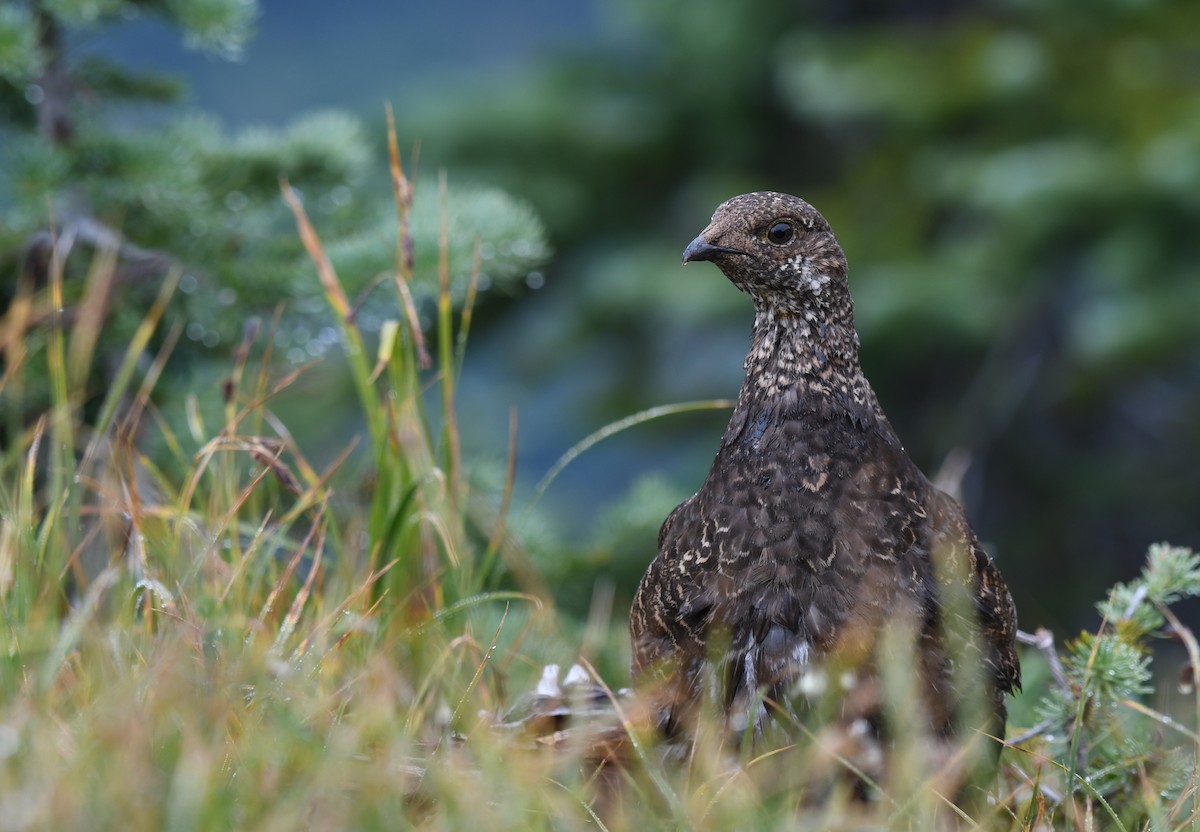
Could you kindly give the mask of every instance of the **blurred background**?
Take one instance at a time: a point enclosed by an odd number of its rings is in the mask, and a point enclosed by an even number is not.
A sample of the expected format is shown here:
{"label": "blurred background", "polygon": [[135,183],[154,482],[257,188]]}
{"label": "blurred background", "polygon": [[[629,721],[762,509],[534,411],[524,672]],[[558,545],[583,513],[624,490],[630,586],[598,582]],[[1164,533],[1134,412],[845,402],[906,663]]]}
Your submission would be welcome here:
{"label": "blurred background", "polygon": [[[358,428],[319,289],[278,192],[280,174],[300,188],[343,279],[359,293],[368,329],[394,315],[391,285],[372,282],[391,262],[396,227],[387,166],[385,102],[391,102],[406,166],[416,167],[417,306],[431,321],[440,209],[438,170],[445,170],[451,268],[460,298],[479,245],[481,291],[460,391],[462,438],[478,493],[494,497],[502,488],[511,406],[519,419],[514,529],[566,611],[584,613],[598,585],[627,605],[667,512],[702,482],[728,414],[717,409],[665,418],[620,433],[578,457],[526,515],[534,484],[570,446],[600,427],[655,404],[735,396],[751,325],[751,305],[710,266],[681,267],[680,253],[724,198],[764,188],[801,194],[827,215],[848,254],[865,370],[911,455],[930,475],[960,476],[963,502],[1010,583],[1024,629],[1076,627],[1097,617],[1091,605],[1113,582],[1134,576],[1151,541],[1200,546],[1200,6],[1191,0],[996,0],[985,2],[626,0],[331,4],[307,0],[8,0],[0,14],[0,306],[43,280],[49,213],[78,240],[71,268],[83,285],[88,253],[123,235],[116,294],[130,315],[107,322],[100,350],[125,345],[170,262],[185,269],[172,313],[186,327],[158,404],[167,418],[184,419],[188,392],[200,409],[220,406],[220,384],[248,317],[282,314],[273,341],[282,364],[325,358],[277,408],[311,459],[332,460]],[[39,412],[46,391],[27,390],[27,413]]]}

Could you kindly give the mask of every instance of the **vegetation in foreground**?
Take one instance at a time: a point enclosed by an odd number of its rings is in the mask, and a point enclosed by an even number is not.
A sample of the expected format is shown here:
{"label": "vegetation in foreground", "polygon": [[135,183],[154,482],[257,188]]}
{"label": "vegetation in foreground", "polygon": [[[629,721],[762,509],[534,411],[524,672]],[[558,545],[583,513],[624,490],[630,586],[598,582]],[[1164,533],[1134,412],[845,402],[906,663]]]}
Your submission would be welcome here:
{"label": "vegetation in foreground", "polygon": [[[569,732],[553,743],[500,724],[524,704],[551,660],[581,663],[601,691],[621,685],[611,670],[625,663],[624,620],[600,596],[583,626],[555,610],[546,587],[509,528],[512,473],[494,494],[473,490],[456,425],[455,387],[470,328],[474,288],[452,299],[444,231],[436,323],[428,337],[403,313],[370,345],[299,198],[285,182],[283,189],[334,319],[365,427],[330,465],[318,470],[271,408],[273,399],[305,374],[273,356],[272,323],[249,324],[220,391],[193,390],[180,429],[156,407],[153,391],[170,364],[179,329],[163,319],[178,274],[164,282],[158,301],[140,323],[100,402],[84,402],[92,350],[109,295],[86,290],[69,326],[62,316],[62,262],[54,258],[45,290],[16,295],[3,320],[0,404],[18,414],[29,367],[45,365],[52,404],[45,415],[10,425],[0,464],[0,601],[4,617],[0,725],[0,826],[7,828],[547,828],[925,828],[949,822],[985,829],[1181,829],[1200,822],[1195,766],[1200,698],[1166,714],[1152,697],[1151,640],[1171,634],[1198,666],[1196,642],[1167,605],[1200,592],[1200,558],[1185,550],[1154,546],[1142,577],[1116,588],[1101,605],[1104,624],[1056,649],[1048,632],[1029,637],[1025,694],[1016,701],[993,802],[967,811],[939,795],[919,738],[901,741],[895,753],[908,764],[864,806],[837,791],[814,804],[802,789],[815,765],[839,765],[820,733],[731,758],[701,745],[687,762],[662,757],[647,736],[634,735],[624,768],[597,781],[589,764],[596,750]],[[391,144],[399,242],[392,279],[403,311],[413,262],[408,221],[413,193]],[[102,286],[113,259],[98,256],[87,286]],[[200,397],[221,395],[220,420],[206,418]],[[622,716],[622,700],[613,695],[610,712]]]}

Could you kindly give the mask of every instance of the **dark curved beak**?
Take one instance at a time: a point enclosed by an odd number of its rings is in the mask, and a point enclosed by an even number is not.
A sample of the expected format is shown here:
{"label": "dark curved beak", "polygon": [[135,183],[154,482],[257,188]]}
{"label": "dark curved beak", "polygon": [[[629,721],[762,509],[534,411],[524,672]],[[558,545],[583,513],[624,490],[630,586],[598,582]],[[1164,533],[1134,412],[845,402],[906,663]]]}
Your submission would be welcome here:
{"label": "dark curved beak", "polygon": [[710,261],[720,254],[743,254],[743,252],[731,248],[715,245],[706,240],[702,233],[688,245],[683,253],[682,262],[687,263],[697,261]]}

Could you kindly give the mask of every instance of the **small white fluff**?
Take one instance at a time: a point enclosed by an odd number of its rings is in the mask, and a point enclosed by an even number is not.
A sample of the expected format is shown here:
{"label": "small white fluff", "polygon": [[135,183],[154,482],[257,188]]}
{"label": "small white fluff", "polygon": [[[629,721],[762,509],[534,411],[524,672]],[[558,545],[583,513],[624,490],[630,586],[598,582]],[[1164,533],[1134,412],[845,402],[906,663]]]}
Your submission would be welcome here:
{"label": "small white fluff", "polygon": [[536,695],[540,697],[551,698],[559,697],[563,694],[559,683],[560,667],[556,664],[544,665],[542,676],[535,690]]}
{"label": "small white fluff", "polygon": [[818,670],[813,670],[802,674],[799,679],[797,687],[800,693],[811,699],[818,697],[825,692],[827,685],[827,678],[825,672]]}
{"label": "small white fluff", "polygon": [[587,671],[579,664],[573,664],[568,671],[563,683],[564,687],[569,688],[589,683],[590,677]]}

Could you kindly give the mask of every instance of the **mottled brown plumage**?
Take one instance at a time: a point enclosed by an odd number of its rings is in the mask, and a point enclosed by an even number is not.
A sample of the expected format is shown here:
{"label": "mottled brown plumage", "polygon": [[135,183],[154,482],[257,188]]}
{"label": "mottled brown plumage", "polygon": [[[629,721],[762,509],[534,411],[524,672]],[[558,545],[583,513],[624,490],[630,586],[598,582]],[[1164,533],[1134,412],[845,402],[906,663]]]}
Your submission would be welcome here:
{"label": "mottled brown plumage", "polygon": [[889,627],[911,625],[915,633],[920,690],[932,732],[947,737],[958,731],[968,695],[954,658],[965,654],[983,673],[975,689],[985,696],[982,729],[1003,736],[1006,694],[1019,686],[1015,612],[1007,587],[955,500],[932,485],[906,454],[861,370],[845,257],[825,219],[805,201],[780,193],[753,193],[734,198],[719,206],[709,226],[685,250],[684,261],[710,260],[756,304],[753,338],[738,403],[702,489],[670,513],[659,534],[659,552],[641,581],[631,614],[632,671],[639,686],[656,690],[655,719],[668,734],[679,730],[703,696],[714,694],[734,730],[763,723],[773,707],[791,708],[811,692],[813,675],[831,667],[847,680],[841,715],[878,731],[882,704],[877,679],[879,634]]}

